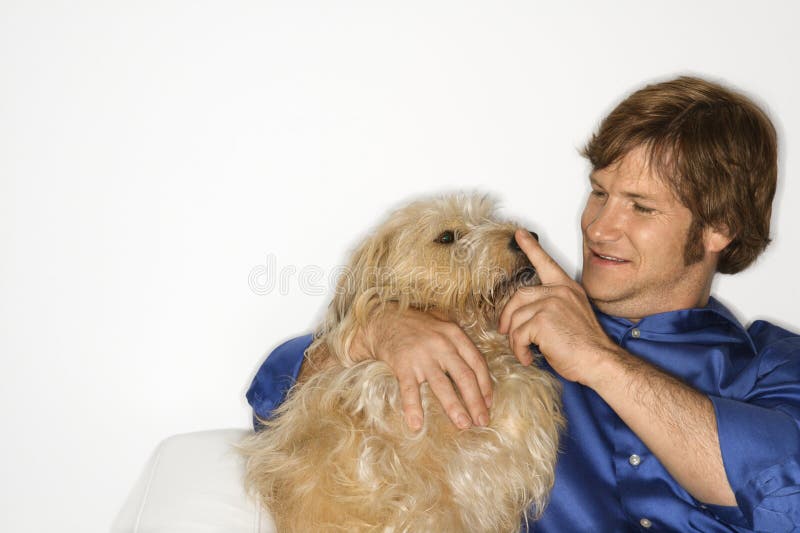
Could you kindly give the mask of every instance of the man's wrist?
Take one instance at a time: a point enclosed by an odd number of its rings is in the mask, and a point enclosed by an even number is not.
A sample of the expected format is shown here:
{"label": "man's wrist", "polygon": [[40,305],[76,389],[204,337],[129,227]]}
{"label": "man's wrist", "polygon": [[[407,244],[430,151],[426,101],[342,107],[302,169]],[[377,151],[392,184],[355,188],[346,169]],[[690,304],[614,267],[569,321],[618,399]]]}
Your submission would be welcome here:
{"label": "man's wrist", "polygon": [[372,342],[372,329],[371,324],[369,325],[364,324],[357,328],[351,347],[351,358],[356,361],[361,361],[375,358],[374,342]]}
{"label": "man's wrist", "polygon": [[378,348],[383,339],[384,332],[383,323],[383,319],[387,312],[385,308],[383,309],[375,309],[366,319],[362,320],[356,330],[351,347],[352,354],[354,359],[359,361],[378,358]]}
{"label": "man's wrist", "polygon": [[621,378],[625,375],[625,371],[634,365],[636,358],[619,346],[614,345],[600,347],[595,350],[595,356],[591,364],[588,365],[579,383],[594,390],[599,393],[611,386],[619,386]]}

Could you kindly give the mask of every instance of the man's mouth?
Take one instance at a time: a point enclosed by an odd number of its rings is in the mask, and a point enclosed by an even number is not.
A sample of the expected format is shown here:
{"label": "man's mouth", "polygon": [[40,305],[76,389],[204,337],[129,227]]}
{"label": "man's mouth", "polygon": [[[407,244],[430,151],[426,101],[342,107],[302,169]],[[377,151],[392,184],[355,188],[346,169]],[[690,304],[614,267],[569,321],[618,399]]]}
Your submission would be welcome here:
{"label": "man's mouth", "polygon": [[624,263],[628,262],[628,260],[613,256],[609,255],[601,254],[595,251],[590,249],[590,250],[594,257],[598,258],[602,260],[617,263]]}

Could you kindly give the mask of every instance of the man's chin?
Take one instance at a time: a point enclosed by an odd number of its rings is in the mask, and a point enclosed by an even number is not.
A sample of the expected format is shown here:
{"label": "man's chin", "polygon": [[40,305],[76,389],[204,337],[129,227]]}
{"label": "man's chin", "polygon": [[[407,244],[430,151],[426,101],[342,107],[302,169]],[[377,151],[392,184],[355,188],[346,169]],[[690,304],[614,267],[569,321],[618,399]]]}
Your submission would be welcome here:
{"label": "man's chin", "polygon": [[590,274],[581,278],[581,284],[589,299],[595,302],[613,302],[623,297],[618,285],[605,282],[597,279],[597,277]]}
{"label": "man's chin", "polygon": [[590,283],[584,285],[584,289],[591,303],[599,310],[607,314],[615,314],[608,311],[621,309],[628,299],[627,295],[618,291],[616,292],[609,291],[606,286],[597,287]]}

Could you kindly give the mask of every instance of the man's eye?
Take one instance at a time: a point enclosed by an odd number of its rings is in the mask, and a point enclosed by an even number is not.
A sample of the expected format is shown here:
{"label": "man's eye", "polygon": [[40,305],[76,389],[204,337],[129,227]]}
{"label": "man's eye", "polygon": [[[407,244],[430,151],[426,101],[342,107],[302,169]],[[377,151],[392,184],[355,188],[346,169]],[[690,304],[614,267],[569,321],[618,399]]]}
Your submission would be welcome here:
{"label": "man's eye", "polygon": [[651,208],[648,208],[644,206],[638,204],[634,204],[634,209],[639,212],[645,214],[651,214],[655,212],[655,210]]}
{"label": "man's eye", "polygon": [[606,197],[606,193],[602,191],[596,190],[592,190],[591,192],[591,196],[596,197],[594,198],[602,199]]}
{"label": "man's eye", "polygon": [[434,241],[441,244],[450,244],[454,243],[457,237],[455,232],[452,230],[446,230],[439,235]]}

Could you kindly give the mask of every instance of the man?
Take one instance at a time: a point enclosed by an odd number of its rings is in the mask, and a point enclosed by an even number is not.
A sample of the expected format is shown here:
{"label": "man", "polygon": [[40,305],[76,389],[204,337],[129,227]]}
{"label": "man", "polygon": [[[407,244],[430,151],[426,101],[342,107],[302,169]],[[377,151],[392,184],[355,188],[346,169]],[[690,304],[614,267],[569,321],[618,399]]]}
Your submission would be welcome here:
{"label": "man", "polygon": [[[581,283],[573,281],[525,231],[515,238],[539,273],[543,285],[518,290],[501,314],[498,331],[508,334],[512,350],[524,365],[534,362],[531,345],[537,346],[547,367],[562,379],[564,408],[568,422],[549,506],[533,528],[537,531],[800,531],[800,337],[765,322],[756,322],[747,330],[709,293],[715,272],[736,273],[752,263],[769,242],[769,223],[777,173],[777,143],[774,128],[763,112],[745,97],[708,81],[686,77],[646,87],[628,97],[604,120],[584,151],[592,165],[591,190],[582,216],[583,264]],[[428,314],[412,310],[373,320],[355,343],[359,354],[387,361],[400,380],[406,422],[414,429],[423,423],[418,386],[426,381],[459,427],[487,424],[492,385],[483,359],[458,327]],[[258,416],[266,417],[299,372],[308,337],[294,340],[277,349],[260,370],[247,396]]]}

